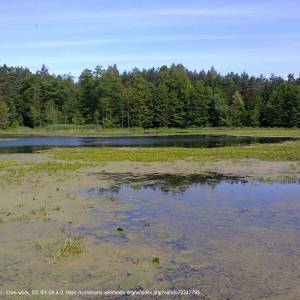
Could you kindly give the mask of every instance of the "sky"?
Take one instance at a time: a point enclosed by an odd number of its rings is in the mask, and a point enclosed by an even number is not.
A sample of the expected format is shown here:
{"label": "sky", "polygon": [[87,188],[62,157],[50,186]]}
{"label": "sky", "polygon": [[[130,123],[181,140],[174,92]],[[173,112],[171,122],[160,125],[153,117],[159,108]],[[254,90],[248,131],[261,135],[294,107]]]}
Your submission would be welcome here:
{"label": "sky", "polygon": [[115,63],[121,71],[130,70],[135,67],[142,68],[157,67],[174,63],[181,63],[192,70],[210,69],[212,65],[221,73],[246,71],[251,74],[269,76],[273,73],[282,76],[292,73],[298,76],[300,72],[300,0],[271,1],[257,0],[232,1],[198,0],[109,0],[0,0],[0,65],[5,64],[12,66],[27,66],[33,71],[39,70],[43,63],[49,68],[50,73],[63,74],[71,73],[77,77],[84,68],[94,69],[98,65],[106,67]]}

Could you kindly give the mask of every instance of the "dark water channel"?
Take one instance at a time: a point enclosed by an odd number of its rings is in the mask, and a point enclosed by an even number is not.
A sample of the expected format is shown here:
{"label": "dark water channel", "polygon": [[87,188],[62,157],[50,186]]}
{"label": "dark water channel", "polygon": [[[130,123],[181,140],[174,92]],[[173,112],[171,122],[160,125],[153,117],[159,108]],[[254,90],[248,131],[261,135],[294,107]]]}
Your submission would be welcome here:
{"label": "dark water channel", "polygon": [[142,136],[120,137],[71,137],[53,136],[49,137],[37,136],[10,136],[0,135],[0,153],[30,153],[55,147],[101,147],[105,146],[118,147],[200,147],[204,148],[231,146],[236,145],[248,145],[256,143],[274,143],[283,142],[288,140],[292,140],[292,138],[277,137],[250,137],[220,136],[198,135],[182,135],[160,136]]}

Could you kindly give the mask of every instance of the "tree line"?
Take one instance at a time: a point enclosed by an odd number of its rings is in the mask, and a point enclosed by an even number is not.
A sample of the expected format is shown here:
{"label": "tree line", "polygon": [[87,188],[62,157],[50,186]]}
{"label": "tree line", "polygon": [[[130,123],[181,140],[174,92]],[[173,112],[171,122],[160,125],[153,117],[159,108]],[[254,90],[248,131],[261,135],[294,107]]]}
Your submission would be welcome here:
{"label": "tree line", "polygon": [[224,75],[217,72],[213,67],[207,71],[191,71],[180,64],[140,70],[136,68],[130,71],[119,72],[116,65],[105,68],[98,66],[94,70],[84,69],[77,81],[70,75],[51,75],[44,64],[35,74],[25,67],[9,67],[5,65],[0,66],[0,128],[23,126],[34,127],[52,124],[97,124],[104,127],[141,127],[145,128],[174,127],[182,128],[187,127],[221,126],[246,127],[300,127],[300,77],[295,78],[293,74],[288,75],[287,79],[273,75],[269,78],[262,76],[251,76],[245,72],[241,74],[231,73]]}

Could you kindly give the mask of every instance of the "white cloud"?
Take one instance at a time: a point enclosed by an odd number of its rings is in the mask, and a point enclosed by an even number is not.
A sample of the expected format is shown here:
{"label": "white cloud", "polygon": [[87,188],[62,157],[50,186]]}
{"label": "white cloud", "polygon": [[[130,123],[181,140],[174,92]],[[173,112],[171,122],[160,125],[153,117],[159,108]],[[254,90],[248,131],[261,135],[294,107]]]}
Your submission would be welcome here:
{"label": "white cloud", "polygon": [[108,20],[113,20],[133,18],[162,17],[199,17],[208,18],[212,17],[227,18],[265,18],[289,18],[294,17],[299,18],[300,10],[299,5],[288,5],[285,1],[280,5],[277,1],[269,2],[260,1],[262,2],[250,4],[228,5],[213,7],[190,7],[188,2],[183,6],[167,8],[153,9],[146,10],[144,9],[135,9],[115,11],[115,12],[104,11],[100,13],[95,12],[91,13],[57,13],[56,18],[63,20],[97,20],[101,21]]}
{"label": "white cloud", "polygon": [[[146,18],[161,17],[182,17],[209,18],[213,17],[224,18],[236,18],[240,19],[247,18],[258,19],[281,18],[299,18],[300,14],[300,6],[292,3],[273,1],[266,2],[262,1],[258,3],[254,2],[251,4],[225,5],[222,7],[201,6],[197,5],[189,6],[188,2],[183,6],[179,6],[167,8],[149,9],[142,8],[138,9],[133,9],[114,11],[109,10],[97,11],[85,11],[81,12],[73,11],[71,7],[70,11],[55,12],[49,11],[47,15],[35,15],[34,18],[35,22],[50,21],[55,21],[70,22],[74,21],[85,22],[121,22],[130,19],[131,22],[135,22],[135,20],[145,20]],[[10,14],[9,17],[1,16],[0,22],[19,21],[32,21],[33,17],[32,15],[27,15],[17,11],[17,13]]]}
{"label": "white cloud", "polygon": [[155,36],[135,37],[121,38],[117,38],[89,39],[73,40],[65,41],[61,41],[57,40],[51,41],[26,42],[8,43],[3,43],[1,48],[4,49],[27,48],[62,48],[69,47],[92,46],[102,45],[119,44],[144,43],[161,42],[176,42],[185,41],[189,42],[206,41],[230,41],[263,40],[269,40],[273,39],[280,40],[285,40],[289,39],[291,40],[295,40],[300,38],[300,33],[286,33],[284,34],[250,34],[246,35],[242,34],[205,34],[183,35],[167,35]]}

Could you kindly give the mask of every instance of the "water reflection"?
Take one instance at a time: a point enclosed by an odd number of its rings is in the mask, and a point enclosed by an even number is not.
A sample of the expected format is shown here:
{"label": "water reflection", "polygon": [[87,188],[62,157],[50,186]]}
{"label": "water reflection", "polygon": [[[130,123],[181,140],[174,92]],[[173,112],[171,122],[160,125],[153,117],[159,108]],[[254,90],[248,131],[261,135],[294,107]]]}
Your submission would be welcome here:
{"label": "water reflection", "polygon": [[95,188],[80,191],[95,197],[100,196],[122,203],[135,205],[135,209],[125,210],[116,215],[116,222],[106,223],[106,228],[115,228],[120,221],[131,230],[138,231],[145,228],[145,223],[168,226],[179,229],[183,235],[187,235],[198,232],[216,235],[220,234],[220,238],[224,238],[223,234],[227,235],[236,232],[237,228],[234,223],[237,218],[242,218],[243,224],[258,225],[274,229],[274,227],[291,225],[296,226],[300,225],[299,204],[300,184],[292,184],[274,183],[270,184],[255,182],[249,182],[240,178],[224,176],[220,174],[197,175],[185,176],[168,174],[164,175],[155,174],[142,176],[136,176],[129,174],[116,175],[106,174],[110,178],[114,178],[115,182],[109,189]]}
{"label": "water reflection", "polygon": [[[97,242],[111,242],[126,245],[139,244],[159,247],[161,255],[167,257],[161,267],[162,271],[159,280],[166,281],[172,288],[193,288],[201,286],[202,293],[216,299],[250,299],[271,298],[284,290],[285,296],[298,284],[296,278],[300,277],[299,235],[300,231],[300,183],[274,183],[248,182],[240,178],[228,177],[218,174],[184,176],[176,175],[154,175],[137,177],[129,174],[117,175],[107,174],[108,178],[116,180],[111,187],[106,189],[100,188],[81,190],[95,199],[99,199],[101,204],[90,212],[98,221],[96,226],[82,226],[77,230],[94,237]],[[106,201],[113,201],[125,207],[120,210],[104,210]],[[120,226],[125,230],[120,234],[115,230]]]}
{"label": "water reflection", "polygon": [[197,174],[187,175],[154,173],[145,175],[135,175],[131,173],[123,173],[119,174],[115,173],[109,173],[93,174],[105,178],[109,178],[113,180],[114,184],[111,185],[109,189],[105,189],[101,188],[97,189],[92,189],[85,191],[93,195],[100,194],[111,193],[118,194],[123,186],[129,186],[133,190],[139,191],[144,189],[156,191],[157,190],[167,193],[171,192],[184,194],[186,190],[192,186],[203,185],[208,185],[212,188],[224,181],[230,183],[239,183],[243,184],[247,182],[244,178],[239,177],[210,172],[206,174]]}

